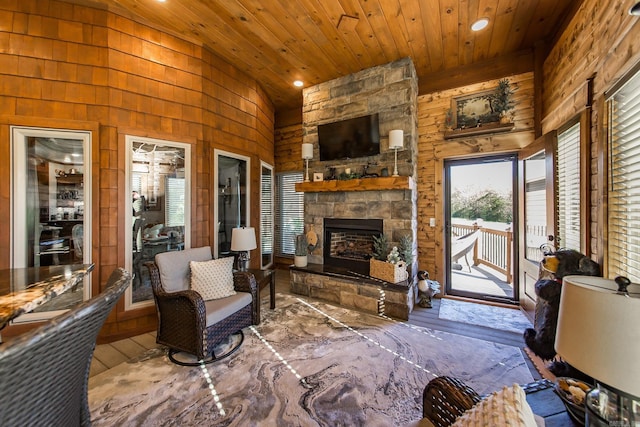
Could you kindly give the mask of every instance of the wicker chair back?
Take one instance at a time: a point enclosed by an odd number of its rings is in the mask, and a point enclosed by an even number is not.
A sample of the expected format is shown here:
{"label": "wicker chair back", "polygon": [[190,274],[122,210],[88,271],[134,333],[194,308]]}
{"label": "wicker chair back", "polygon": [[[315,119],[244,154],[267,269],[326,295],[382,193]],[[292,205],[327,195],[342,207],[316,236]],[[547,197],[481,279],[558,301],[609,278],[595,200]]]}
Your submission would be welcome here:
{"label": "wicker chair back", "polygon": [[130,282],[130,274],[122,269],[116,269],[109,278],[106,291],[53,319],[42,326],[19,337],[14,341],[3,344],[0,349],[0,426],[83,426],[91,424],[87,395],[87,385],[90,366],[98,334],[106,318]]}

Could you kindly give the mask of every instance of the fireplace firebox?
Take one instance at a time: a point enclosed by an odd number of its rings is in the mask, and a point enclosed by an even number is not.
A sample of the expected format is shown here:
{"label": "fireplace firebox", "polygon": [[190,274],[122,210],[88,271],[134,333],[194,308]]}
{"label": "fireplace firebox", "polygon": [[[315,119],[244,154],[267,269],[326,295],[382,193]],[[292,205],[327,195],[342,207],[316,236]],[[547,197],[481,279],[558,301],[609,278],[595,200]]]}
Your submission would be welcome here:
{"label": "fireplace firebox", "polygon": [[324,218],[324,238],[323,261],[326,266],[342,267],[354,272],[369,275],[369,261],[373,253],[374,236],[379,237],[383,232],[383,219],[358,219]]}

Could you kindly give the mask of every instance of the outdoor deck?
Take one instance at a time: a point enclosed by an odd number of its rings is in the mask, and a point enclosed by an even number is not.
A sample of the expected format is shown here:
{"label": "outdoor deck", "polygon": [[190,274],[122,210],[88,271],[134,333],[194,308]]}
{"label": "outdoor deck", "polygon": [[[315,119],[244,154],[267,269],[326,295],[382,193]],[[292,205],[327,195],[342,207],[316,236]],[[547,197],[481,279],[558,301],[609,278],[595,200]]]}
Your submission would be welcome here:
{"label": "outdoor deck", "polygon": [[466,266],[461,270],[452,270],[452,286],[454,290],[471,292],[509,298],[513,296],[513,285],[507,282],[504,274],[497,271],[486,265],[481,265],[475,266],[471,265],[471,273],[467,270]]}

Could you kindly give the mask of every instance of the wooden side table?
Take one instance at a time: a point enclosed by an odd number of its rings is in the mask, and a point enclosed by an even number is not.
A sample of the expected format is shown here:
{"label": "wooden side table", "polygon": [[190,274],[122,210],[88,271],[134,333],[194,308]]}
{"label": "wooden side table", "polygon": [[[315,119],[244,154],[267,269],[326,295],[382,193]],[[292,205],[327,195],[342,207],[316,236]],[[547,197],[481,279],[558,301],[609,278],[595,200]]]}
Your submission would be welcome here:
{"label": "wooden side table", "polygon": [[[258,300],[261,301],[261,293],[262,289],[269,285],[270,289],[270,309],[275,309],[275,270],[271,269],[262,270],[256,269],[248,269],[248,273],[249,272],[254,275],[256,282],[258,286]],[[259,317],[260,315],[260,305],[259,303],[257,309]]]}

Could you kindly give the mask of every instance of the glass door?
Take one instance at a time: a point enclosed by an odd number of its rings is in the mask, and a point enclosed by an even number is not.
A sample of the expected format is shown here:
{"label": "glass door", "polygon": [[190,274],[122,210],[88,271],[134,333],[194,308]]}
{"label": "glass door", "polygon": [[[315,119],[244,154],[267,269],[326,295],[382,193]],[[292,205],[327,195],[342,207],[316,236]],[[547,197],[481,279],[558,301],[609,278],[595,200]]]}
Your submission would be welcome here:
{"label": "glass door", "polygon": [[[12,268],[40,267],[91,263],[91,229],[90,225],[91,189],[91,133],[82,131],[12,127]],[[90,297],[91,293],[88,275],[81,288],[64,293],[30,313],[21,316],[17,321],[43,320],[52,317]]]}
{"label": "glass door", "polygon": [[445,161],[446,221],[446,243],[447,249],[446,266],[446,294],[511,303],[517,300],[513,274],[514,268],[514,221],[517,160],[515,154],[489,157]]}
{"label": "glass door", "polygon": [[539,276],[539,267],[545,246],[555,252],[554,225],[556,221],[554,171],[554,145],[556,137],[554,132],[540,138],[519,153],[520,163],[519,188],[522,195],[520,202],[521,221],[520,233],[521,237],[520,242],[519,283],[519,298],[521,306],[530,318],[534,318],[535,303],[536,299],[535,290],[535,284]]}

